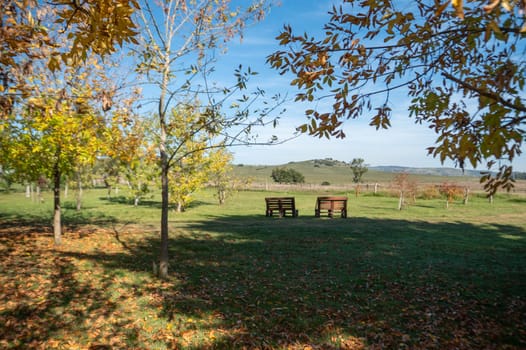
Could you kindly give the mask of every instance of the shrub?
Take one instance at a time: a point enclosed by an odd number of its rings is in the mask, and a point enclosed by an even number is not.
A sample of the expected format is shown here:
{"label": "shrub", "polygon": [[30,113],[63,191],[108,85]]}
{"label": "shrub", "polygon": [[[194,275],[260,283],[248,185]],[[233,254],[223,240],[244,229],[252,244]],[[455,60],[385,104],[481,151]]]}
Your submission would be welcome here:
{"label": "shrub", "polygon": [[329,186],[330,184],[331,183],[327,181],[323,181],[321,184],[321,186]]}
{"label": "shrub", "polygon": [[431,185],[430,186],[426,186],[422,191],[420,195],[420,198],[427,200],[428,199],[437,199],[441,197],[441,195],[437,187],[438,186]]}
{"label": "shrub", "polygon": [[272,172],[271,176],[274,181],[280,183],[304,183],[305,181],[304,177],[302,174],[295,170],[290,168],[276,168],[272,170]]}

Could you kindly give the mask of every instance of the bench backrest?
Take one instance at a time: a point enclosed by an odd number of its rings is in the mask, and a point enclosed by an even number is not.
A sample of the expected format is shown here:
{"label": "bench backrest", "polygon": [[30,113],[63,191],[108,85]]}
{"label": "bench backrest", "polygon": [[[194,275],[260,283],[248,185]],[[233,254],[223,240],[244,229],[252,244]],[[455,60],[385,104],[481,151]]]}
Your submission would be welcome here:
{"label": "bench backrest", "polygon": [[348,197],[340,196],[332,196],[330,197],[319,197],[317,198],[316,209],[324,209],[339,210],[346,209],[347,207],[347,203]]}
{"label": "bench backrest", "polygon": [[265,199],[267,207],[267,208],[272,209],[295,209],[295,201],[294,197],[266,197]]}

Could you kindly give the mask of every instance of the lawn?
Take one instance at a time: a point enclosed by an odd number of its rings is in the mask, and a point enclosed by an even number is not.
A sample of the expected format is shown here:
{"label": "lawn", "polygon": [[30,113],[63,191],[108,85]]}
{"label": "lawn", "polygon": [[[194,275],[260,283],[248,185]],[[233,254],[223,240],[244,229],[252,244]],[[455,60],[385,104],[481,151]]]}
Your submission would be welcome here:
{"label": "lawn", "polygon": [[[442,200],[421,200],[401,211],[397,210],[397,198],[367,195],[356,198],[349,193],[349,219],[314,218],[315,193],[301,192],[279,193],[251,191],[239,192],[223,206],[218,206],[210,191],[201,192],[186,213],[172,214],[170,224],[171,278],[165,282],[155,279],[151,272],[159,247],[159,202],[156,196],[135,209],[122,197],[106,198],[104,190],[87,191],[84,210],[77,212],[71,198],[64,206],[64,245],[53,247],[51,224],[51,194],[45,193],[43,203],[32,202],[20,193],[0,194],[0,246],[2,257],[0,270],[0,348],[33,349],[355,349],[526,349],[526,197],[498,195],[492,205],[483,197],[473,197],[468,204],[454,203],[446,210]],[[275,195],[296,196],[300,218],[265,218],[263,197]]]}

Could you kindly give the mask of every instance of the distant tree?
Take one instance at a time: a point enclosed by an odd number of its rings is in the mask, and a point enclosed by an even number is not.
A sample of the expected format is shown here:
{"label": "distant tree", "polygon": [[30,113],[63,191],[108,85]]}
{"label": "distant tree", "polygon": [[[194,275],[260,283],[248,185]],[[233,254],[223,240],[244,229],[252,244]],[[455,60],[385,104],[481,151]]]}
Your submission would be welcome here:
{"label": "distant tree", "polygon": [[350,167],[353,173],[353,181],[354,183],[358,183],[362,181],[362,177],[368,170],[367,166],[364,163],[364,159],[360,158],[354,158],[351,163]]}
{"label": "distant tree", "polygon": [[284,168],[276,168],[272,170],[272,172],[271,176],[274,181],[280,183],[304,183],[305,180],[303,175],[298,171],[294,169],[290,168],[286,168],[282,167]]}
{"label": "distant tree", "polygon": [[413,181],[407,173],[400,173],[395,176],[393,180],[393,184],[397,189],[399,193],[399,197],[398,208],[400,211],[407,204],[406,199],[410,195],[414,201],[416,195],[416,191],[417,185],[415,181]]}
{"label": "distant tree", "polygon": [[210,160],[208,167],[208,176],[210,184],[214,187],[216,192],[215,195],[218,199],[219,205],[223,205],[228,197],[234,192],[237,185],[235,180],[232,175],[232,167],[231,162],[233,158],[233,155],[225,149],[219,148],[211,151],[209,156]]}
{"label": "distant tree", "polygon": [[463,188],[455,184],[447,183],[449,182],[445,182],[439,186],[439,191],[446,199],[446,208],[449,208],[449,204],[452,203],[455,198],[463,196],[464,192]]}

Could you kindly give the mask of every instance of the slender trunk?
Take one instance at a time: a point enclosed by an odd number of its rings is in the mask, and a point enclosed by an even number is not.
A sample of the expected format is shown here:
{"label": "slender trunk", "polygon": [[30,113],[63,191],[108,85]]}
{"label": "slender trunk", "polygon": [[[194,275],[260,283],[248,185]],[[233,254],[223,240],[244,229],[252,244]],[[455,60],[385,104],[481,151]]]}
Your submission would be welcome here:
{"label": "slender trunk", "polygon": [[54,196],[54,217],[53,221],[54,237],[55,245],[60,245],[62,240],[61,216],[60,193],[60,175],[61,175],[59,167],[59,161],[57,157],[53,172],[54,184],[53,188]]}
{"label": "slender trunk", "polygon": [[68,197],[69,187],[68,185],[69,179],[66,179],[65,182],[64,197],[66,200]]}
{"label": "slender trunk", "polygon": [[398,206],[398,210],[402,210],[404,201],[404,196],[403,191],[400,191],[399,202]]}
{"label": "slender trunk", "polygon": [[43,201],[41,192],[41,188],[40,185],[37,185],[36,187],[37,197],[37,201],[40,203],[44,202]]}
{"label": "slender trunk", "polygon": [[177,213],[182,213],[184,210],[184,206],[182,201],[177,201],[177,205],[176,210]]}
{"label": "slender trunk", "polygon": [[139,204],[140,200],[140,196],[138,195],[136,195],[134,199],[134,205],[136,208]]}
{"label": "slender trunk", "polygon": [[[169,173],[169,162],[167,150],[167,145],[166,104],[166,96],[168,89],[168,85],[170,69],[169,55],[165,55],[165,60],[163,69],[163,73],[161,89],[158,108],[160,132],[160,142],[159,146],[161,162],[161,197],[162,201],[161,206],[161,240],[158,276],[162,279],[168,279],[169,255],[168,240],[169,236],[168,231],[169,199],[169,181],[168,177]],[[168,41],[168,47],[165,49],[169,52],[170,41]]]}
{"label": "slender trunk", "polygon": [[[168,232],[169,196],[168,173],[169,168],[168,165],[168,161],[166,152],[162,148],[161,153],[161,181],[162,195],[161,218],[161,241],[159,267],[158,274],[160,278],[165,279],[168,277],[168,262],[169,258],[168,253]],[[164,149],[164,144],[162,144],[162,145]]]}
{"label": "slender trunk", "polygon": [[466,187],[464,191],[464,193],[463,204],[466,205],[468,204],[469,196],[469,188]]}
{"label": "slender trunk", "polygon": [[76,206],[76,210],[79,211],[81,210],[82,204],[82,198],[83,192],[81,178],[80,174],[77,174],[77,187]]}
{"label": "slender trunk", "polygon": [[28,183],[28,185],[26,185],[26,192],[25,196],[26,198],[30,198],[31,196],[31,187]]}

